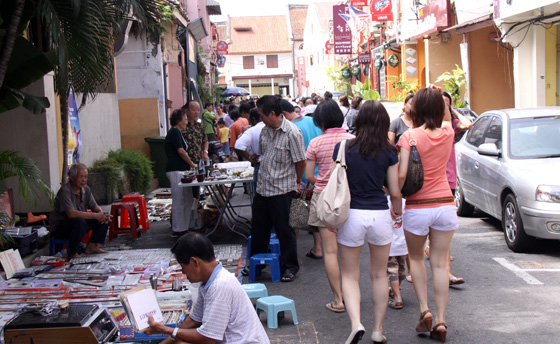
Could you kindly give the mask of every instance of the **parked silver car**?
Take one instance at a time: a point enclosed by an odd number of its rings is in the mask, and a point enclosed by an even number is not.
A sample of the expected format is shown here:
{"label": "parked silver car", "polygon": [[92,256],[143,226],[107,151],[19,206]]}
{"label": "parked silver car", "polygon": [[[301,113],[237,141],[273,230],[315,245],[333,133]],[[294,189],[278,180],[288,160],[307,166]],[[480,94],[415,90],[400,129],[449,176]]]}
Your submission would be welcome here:
{"label": "parked silver car", "polygon": [[506,243],[510,249],[516,252],[522,252],[531,248],[535,242],[535,238],[552,239],[560,239],[560,107],[545,107],[547,108],[513,109],[486,112],[479,117],[469,131],[456,145],[458,180],[455,197],[458,215],[469,216],[475,207],[496,218],[501,220]]}

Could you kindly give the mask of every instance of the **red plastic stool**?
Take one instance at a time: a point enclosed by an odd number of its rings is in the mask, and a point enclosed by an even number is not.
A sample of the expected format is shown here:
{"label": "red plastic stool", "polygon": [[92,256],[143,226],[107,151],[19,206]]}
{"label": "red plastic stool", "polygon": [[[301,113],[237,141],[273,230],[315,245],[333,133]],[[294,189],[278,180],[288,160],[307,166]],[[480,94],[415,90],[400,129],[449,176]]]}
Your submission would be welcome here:
{"label": "red plastic stool", "polygon": [[[125,195],[121,198],[121,202],[125,203],[126,202],[134,202],[138,204],[139,214],[140,215],[139,220],[141,226],[143,231],[146,232],[149,227],[149,224],[147,212],[147,207],[144,195],[140,194],[129,194]],[[123,218],[121,224],[122,226],[126,227],[130,225],[126,210],[123,211],[126,212],[122,214]]]}
{"label": "red plastic stool", "polygon": [[[113,218],[110,224],[109,231],[109,241],[116,237],[120,234],[132,234],[133,240],[137,240],[138,236],[142,233],[138,224],[138,219],[134,203],[114,203],[111,207],[111,214]],[[121,227],[125,214],[124,215],[125,210],[128,217],[130,226],[125,227]],[[121,222],[121,226],[119,226],[119,215],[122,217]]]}

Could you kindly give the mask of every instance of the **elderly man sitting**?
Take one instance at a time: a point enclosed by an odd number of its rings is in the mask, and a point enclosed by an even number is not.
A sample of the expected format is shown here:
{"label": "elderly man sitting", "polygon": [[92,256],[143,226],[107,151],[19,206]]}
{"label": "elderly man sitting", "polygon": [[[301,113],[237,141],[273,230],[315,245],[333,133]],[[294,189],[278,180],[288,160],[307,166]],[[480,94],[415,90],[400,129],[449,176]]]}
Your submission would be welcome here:
{"label": "elderly man sitting", "polygon": [[[92,234],[86,249],[85,253],[104,253],[108,252],[97,247],[97,244],[103,244],[105,239],[109,224],[112,218],[111,215],[103,211],[97,204],[93,197],[90,189],[87,185],[88,172],[86,166],[78,163],[71,166],[69,173],[70,175],[68,183],[62,185],[56,196],[54,211],[51,212],[49,220],[52,237],[69,240],[68,257],[71,258],[79,257],[78,251],[80,243],[86,233],[92,230]],[[89,210],[93,212],[86,212]]]}

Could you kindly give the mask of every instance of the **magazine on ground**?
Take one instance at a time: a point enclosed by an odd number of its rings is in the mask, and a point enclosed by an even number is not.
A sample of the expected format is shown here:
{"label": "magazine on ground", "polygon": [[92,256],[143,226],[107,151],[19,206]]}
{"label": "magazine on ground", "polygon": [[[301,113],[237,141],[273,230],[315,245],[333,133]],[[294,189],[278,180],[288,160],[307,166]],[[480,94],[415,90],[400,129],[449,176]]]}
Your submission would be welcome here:
{"label": "magazine on ground", "polygon": [[148,321],[148,316],[151,314],[156,322],[163,322],[163,318],[162,313],[157,301],[156,295],[154,290],[143,286],[139,286],[120,294],[119,297],[127,315],[136,332],[142,333],[142,332],[146,331],[149,326]]}

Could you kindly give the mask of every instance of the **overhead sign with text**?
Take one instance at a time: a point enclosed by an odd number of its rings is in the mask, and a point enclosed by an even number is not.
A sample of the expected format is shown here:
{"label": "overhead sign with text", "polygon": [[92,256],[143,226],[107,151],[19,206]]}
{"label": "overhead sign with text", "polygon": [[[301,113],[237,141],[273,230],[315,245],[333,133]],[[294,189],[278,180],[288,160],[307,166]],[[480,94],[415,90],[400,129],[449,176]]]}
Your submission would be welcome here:
{"label": "overhead sign with text", "polygon": [[333,20],[334,42],[334,50],[335,54],[352,54],[352,33],[347,21],[349,17],[349,11],[348,6],[344,5],[334,5],[333,8]]}

